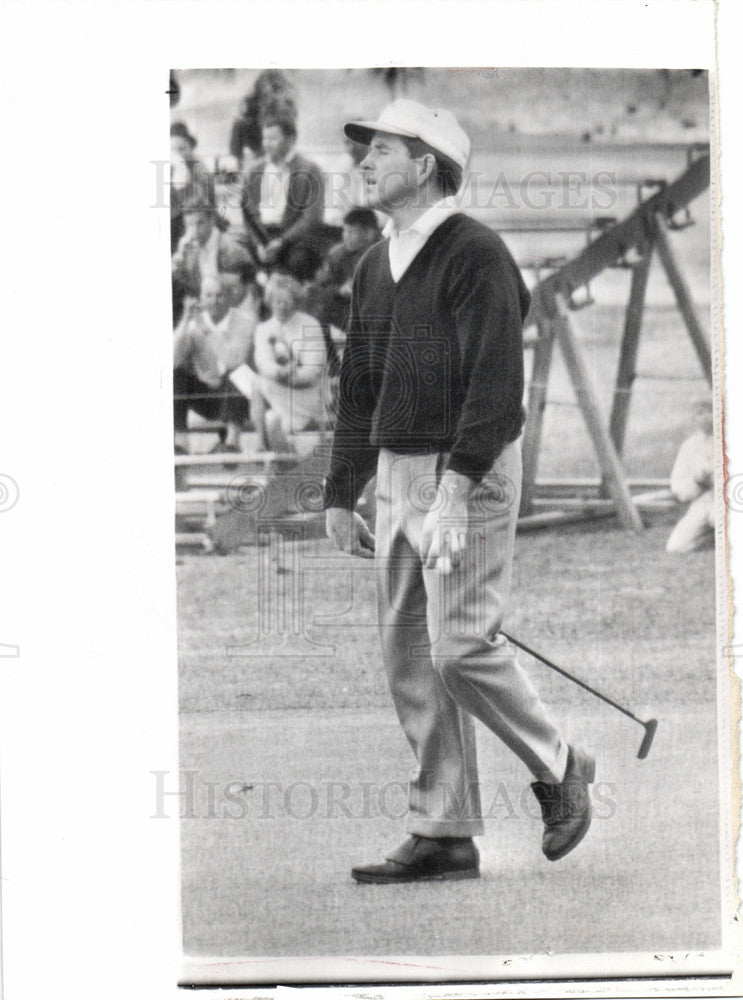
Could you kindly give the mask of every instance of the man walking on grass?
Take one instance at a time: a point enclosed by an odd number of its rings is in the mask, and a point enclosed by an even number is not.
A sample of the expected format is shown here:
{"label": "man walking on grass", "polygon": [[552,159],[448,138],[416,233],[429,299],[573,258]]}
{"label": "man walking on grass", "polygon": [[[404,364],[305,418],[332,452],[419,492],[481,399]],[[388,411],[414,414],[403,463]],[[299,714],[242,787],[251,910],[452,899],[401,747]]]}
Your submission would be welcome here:
{"label": "man walking on grass", "polygon": [[[471,143],[451,113],[398,99],[374,122],[347,123],[345,135],[370,147],[361,164],[369,207],[388,214],[385,237],[364,255],[354,276],[348,339],[342,365],[339,410],[325,495],[327,534],[340,550],[377,561],[378,606],[383,657],[395,708],[418,763],[409,791],[408,838],[381,862],[352,868],[356,881],[384,883],[478,877],[480,859],[472,837],[482,834],[473,715],[495,733],[527,765],[544,820],[543,851],[551,861],[565,856],[584,836],[592,818],[587,786],[594,778],[594,761],[578,748],[568,746],[518,663],[512,646],[499,634],[508,594],[520,495],[523,376],[522,327],[530,297],[511,254],[497,234],[457,211],[454,197],[461,185]],[[376,540],[354,506],[366,483],[377,473]]]}

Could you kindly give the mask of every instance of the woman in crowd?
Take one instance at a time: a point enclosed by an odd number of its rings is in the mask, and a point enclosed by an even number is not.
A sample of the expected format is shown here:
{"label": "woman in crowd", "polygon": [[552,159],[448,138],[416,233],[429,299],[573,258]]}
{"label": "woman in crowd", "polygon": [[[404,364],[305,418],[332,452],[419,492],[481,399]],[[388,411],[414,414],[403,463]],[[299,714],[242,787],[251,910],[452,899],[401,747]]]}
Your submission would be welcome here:
{"label": "woman in crowd", "polygon": [[301,285],[289,275],[275,274],[268,281],[265,291],[265,300],[271,314],[269,319],[258,325],[255,333],[254,368],[250,386],[251,412],[255,415],[261,404],[268,408],[265,414],[265,427],[268,446],[273,451],[293,451],[288,435],[321,426],[325,417],[324,392],[324,378],[327,354],[321,326],[317,319],[300,310]]}
{"label": "woman in crowd", "polygon": [[185,231],[183,208],[188,201],[198,200],[214,205],[214,188],[213,179],[204,165],[195,154],[197,141],[183,121],[175,121],[170,128],[171,157],[170,169],[171,253],[174,253]]}

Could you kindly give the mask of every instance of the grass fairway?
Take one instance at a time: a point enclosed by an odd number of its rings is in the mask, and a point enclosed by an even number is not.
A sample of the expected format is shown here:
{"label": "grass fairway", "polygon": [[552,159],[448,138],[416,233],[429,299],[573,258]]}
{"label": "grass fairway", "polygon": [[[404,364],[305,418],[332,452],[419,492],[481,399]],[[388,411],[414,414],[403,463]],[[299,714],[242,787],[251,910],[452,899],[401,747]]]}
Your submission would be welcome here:
{"label": "grass fairway", "polygon": [[[480,955],[710,949],[720,942],[715,646],[714,557],[710,550],[675,559],[662,550],[673,517],[669,512],[640,535],[623,534],[611,523],[519,536],[508,630],[660,725],[649,759],[635,760],[643,729],[525,657],[525,663],[560,725],[597,755],[596,817],[586,842],[564,861],[552,866],[539,853],[540,832],[525,770],[488,732],[478,730],[487,834],[480,840],[482,879],[474,882],[382,887],[354,885],[348,873],[351,863],[380,857],[403,836],[404,786],[413,762],[390,701],[377,647],[372,573],[367,565],[332,553],[324,541],[273,544],[224,558],[192,556],[178,560],[181,658],[181,769],[191,773],[192,810],[182,823],[184,950],[189,956],[410,955]],[[262,580],[271,580],[271,603],[256,600]]]}

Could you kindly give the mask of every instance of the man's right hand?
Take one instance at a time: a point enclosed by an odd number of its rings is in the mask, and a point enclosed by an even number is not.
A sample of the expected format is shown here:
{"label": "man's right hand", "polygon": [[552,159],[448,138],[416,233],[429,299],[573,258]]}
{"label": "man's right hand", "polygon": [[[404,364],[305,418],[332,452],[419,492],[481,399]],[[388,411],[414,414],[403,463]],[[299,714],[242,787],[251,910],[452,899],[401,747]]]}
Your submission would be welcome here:
{"label": "man's right hand", "polygon": [[334,507],[326,509],[326,534],[337,548],[347,553],[363,558],[373,558],[375,543],[375,539],[363,518],[356,512],[343,508]]}

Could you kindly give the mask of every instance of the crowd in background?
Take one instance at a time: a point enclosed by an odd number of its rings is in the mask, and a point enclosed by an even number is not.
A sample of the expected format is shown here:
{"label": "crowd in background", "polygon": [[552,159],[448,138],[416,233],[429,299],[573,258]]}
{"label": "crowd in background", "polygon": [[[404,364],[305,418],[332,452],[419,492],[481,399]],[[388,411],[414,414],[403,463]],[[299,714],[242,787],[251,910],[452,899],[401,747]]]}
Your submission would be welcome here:
{"label": "crowd in background", "polygon": [[[292,435],[304,430],[327,428],[332,421],[334,383],[347,328],[353,272],[360,258],[381,236],[378,217],[364,205],[359,167],[366,148],[345,138],[344,151],[329,175],[297,149],[298,109],[293,84],[284,72],[270,68],[259,73],[252,89],[242,100],[230,131],[229,154],[239,186],[240,222],[228,222],[218,209],[214,176],[199,159],[197,139],[181,119],[171,124],[171,237],[174,332],[174,419],[176,452],[188,451],[189,412],[218,425],[219,439],[215,451],[240,451],[242,430],[259,430],[259,442],[273,451],[293,451]],[[706,395],[694,401],[697,432],[682,445],[671,476],[672,494],[690,506],[667,541],[668,552],[687,552],[709,544],[714,535],[713,444],[711,400]],[[334,189],[343,193],[343,208],[331,196]],[[177,78],[171,78],[171,95],[178,92]]]}
{"label": "crowd in background", "polygon": [[[347,140],[342,159],[329,175],[297,149],[298,111],[293,85],[283,71],[271,69],[259,72],[252,90],[242,101],[230,132],[229,153],[239,185],[240,222],[230,221],[219,210],[214,176],[199,158],[197,138],[182,119],[172,122],[170,175],[172,291],[174,326],[174,416],[177,451],[188,450],[189,413],[219,424],[220,439],[216,451],[239,451],[242,431],[253,427],[271,450],[292,450],[292,435],[302,430],[324,428],[332,418],[332,381],[336,373],[348,319],[351,281],[358,259],[381,237],[376,213],[364,207],[358,167],[365,148]],[[344,195],[342,212],[327,196],[330,187],[339,183]]]}

